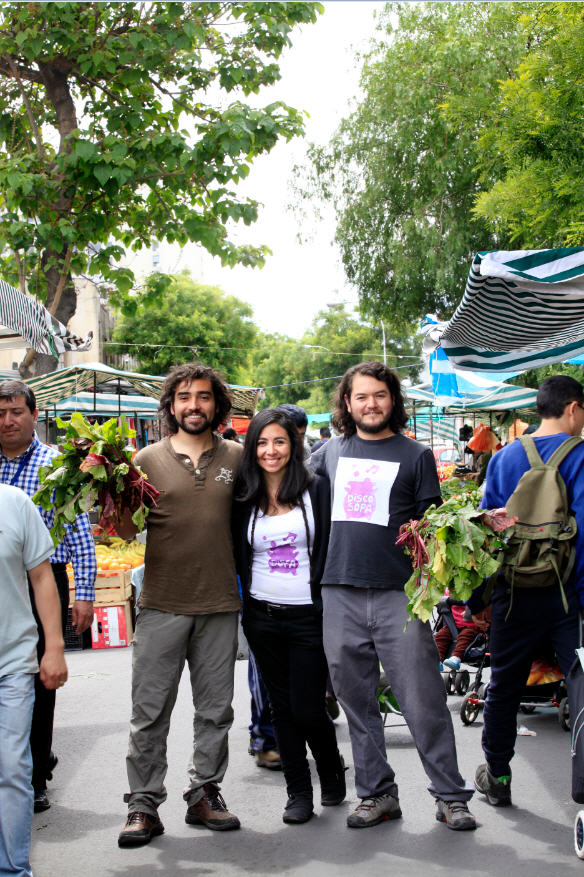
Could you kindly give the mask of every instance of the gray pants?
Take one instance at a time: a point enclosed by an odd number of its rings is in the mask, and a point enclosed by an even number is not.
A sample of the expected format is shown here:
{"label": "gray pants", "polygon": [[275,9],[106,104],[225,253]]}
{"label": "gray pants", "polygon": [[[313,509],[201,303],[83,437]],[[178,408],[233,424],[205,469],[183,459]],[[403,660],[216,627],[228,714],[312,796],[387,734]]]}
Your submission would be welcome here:
{"label": "gray pants", "polygon": [[159,806],[167,797],[164,782],[167,770],[167,741],[171,714],[176,700],[180,678],[186,661],[189,666],[194,709],[194,748],[188,771],[189,782],[183,796],[190,807],[203,796],[203,785],[209,782],[220,783],[223,778],[228,764],[228,733],[233,721],[232,706],[237,639],[238,612],[219,613],[202,615],[180,615],[143,608],[137,618],[133,650],[132,713],[128,756],[126,761],[130,793],[124,796],[130,811],[142,811],[155,816]]}
{"label": "gray pants", "polygon": [[354,760],[356,793],[361,798],[387,794],[399,796],[394,772],[387,760],[384,729],[376,693],[381,663],[412,735],[426,773],[430,780],[429,791],[436,799],[468,801],[474,792],[459,774],[452,721],[446,702],[446,694],[439,670],[438,654],[428,625],[417,621],[410,622],[405,632],[407,598],[404,592],[342,586],[324,586],[323,591],[324,619],[324,645],[334,690],[347,716]]}

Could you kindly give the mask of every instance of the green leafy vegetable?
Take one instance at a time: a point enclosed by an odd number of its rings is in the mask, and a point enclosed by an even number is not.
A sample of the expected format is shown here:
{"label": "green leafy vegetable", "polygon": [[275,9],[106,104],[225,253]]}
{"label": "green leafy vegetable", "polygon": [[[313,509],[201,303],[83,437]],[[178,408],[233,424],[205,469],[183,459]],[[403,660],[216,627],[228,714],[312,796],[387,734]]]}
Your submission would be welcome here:
{"label": "green leafy vegetable", "polygon": [[463,601],[468,600],[472,592],[486,578],[496,573],[500,565],[503,540],[499,534],[516,520],[507,516],[504,508],[492,511],[479,509],[480,495],[475,489],[466,493],[454,494],[438,508],[431,506],[420,521],[411,521],[400,528],[400,534],[396,544],[403,545],[412,559],[414,570],[404,587],[409,599],[407,610],[410,619],[418,618],[424,622],[428,620],[447,587],[452,598]]}
{"label": "green leafy vegetable", "polygon": [[109,420],[102,425],[91,424],[78,412],[72,414],[70,423],[57,419],[58,426],[66,431],[62,439],[62,453],[54,458],[49,465],[39,469],[40,487],[32,499],[41,507],[55,512],[51,533],[55,546],[63,540],[67,525],[74,523],[78,515],[96,506],[101,508],[100,527],[115,526],[126,509],[130,510],[133,522],[139,530],[144,529],[146,517],[159,495],[159,491],[149,483],[146,476],[132,461],[133,449],[128,442],[135,434],[124,417]]}

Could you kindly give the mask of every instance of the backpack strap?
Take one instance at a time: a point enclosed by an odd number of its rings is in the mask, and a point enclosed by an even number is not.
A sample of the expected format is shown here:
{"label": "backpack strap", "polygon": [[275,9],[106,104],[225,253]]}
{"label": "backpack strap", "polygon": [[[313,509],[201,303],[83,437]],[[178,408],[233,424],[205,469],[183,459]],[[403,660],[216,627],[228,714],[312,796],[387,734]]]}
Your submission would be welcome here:
{"label": "backpack strap", "polygon": [[526,436],[522,435],[519,440],[523,447],[528,458],[531,468],[538,469],[536,468],[541,468],[545,465],[537,449],[534,441],[531,435]]}
{"label": "backpack strap", "polygon": [[547,465],[557,468],[572,450],[576,446],[582,442],[581,438],[577,436],[572,436],[564,441],[554,452],[548,460]]}

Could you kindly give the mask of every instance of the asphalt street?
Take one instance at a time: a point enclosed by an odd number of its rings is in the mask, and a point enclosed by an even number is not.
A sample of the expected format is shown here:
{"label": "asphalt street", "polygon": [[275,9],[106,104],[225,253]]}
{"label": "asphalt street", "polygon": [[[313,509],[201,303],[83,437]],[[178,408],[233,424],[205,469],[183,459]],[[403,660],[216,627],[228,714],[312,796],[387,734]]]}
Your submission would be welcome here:
{"label": "asphalt street", "polygon": [[[231,811],[241,817],[241,831],[221,833],[185,824],[182,792],[192,739],[192,706],[187,674],[183,676],[168,744],[167,800],[159,812],[166,832],[145,848],[119,849],[116,842],[127,813],[122,797],[127,788],[125,766],[129,721],[132,648],[67,652],[70,680],[57,696],[54,748],[60,760],[49,788],[52,809],[34,816],[31,858],[35,877],[149,877],[153,875],[306,875],[398,875],[478,875],[507,874],[513,877],[548,875],[552,868],[566,874],[584,874],[584,863],[573,854],[573,824],[578,808],[570,799],[569,735],[560,728],[555,711],[542,710],[518,720],[537,736],[519,736],[513,767],[513,807],[501,809],[490,808],[477,793],[470,806],[480,824],[476,832],[454,832],[435,821],[433,801],[426,790],[427,782],[410,735],[398,716],[391,716],[384,736],[398,778],[403,819],[363,830],[347,829],[346,817],[356,803],[352,766],[348,773],[348,801],[336,808],[320,808],[316,783],[316,816],[304,826],[286,826],[281,819],[285,796],[282,774],[258,768],[247,752],[249,713],[246,660],[236,662],[235,720],[230,738],[230,765],[221,790]],[[471,781],[480,758],[481,716],[472,726],[463,726],[458,714],[461,697],[449,696],[462,774]],[[352,765],[347,723],[342,713],[336,724],[340,748],[348,765]]]}

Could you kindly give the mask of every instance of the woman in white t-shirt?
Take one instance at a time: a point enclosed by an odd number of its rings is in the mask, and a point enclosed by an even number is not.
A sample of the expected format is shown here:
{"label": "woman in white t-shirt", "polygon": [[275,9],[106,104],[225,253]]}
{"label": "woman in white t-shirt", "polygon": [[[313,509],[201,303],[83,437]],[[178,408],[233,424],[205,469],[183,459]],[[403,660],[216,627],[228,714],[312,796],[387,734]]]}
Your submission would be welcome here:
{"label": "woman in white t-shirt", "polygon": [[321,805],[328,806],[340,804],[346,795],[343,761],[338,751],[335,730],[325,706],[327,667],[322,641],[322,607],[320,583],[325,561],[330,523],[330,488],[327,480],[311,472],[304,464],[302,443],[294,423],[286,413],[277,409],[265,409],[252,419],[247,435],[236,490],[234,537],[237,565],[243,592],[243,627],[269,693],[274,727],[289,796],[282,820],[287,823],[304,823],[313,815],[312,783],[306,751],[307,743],[315,760],[321,787]]}

